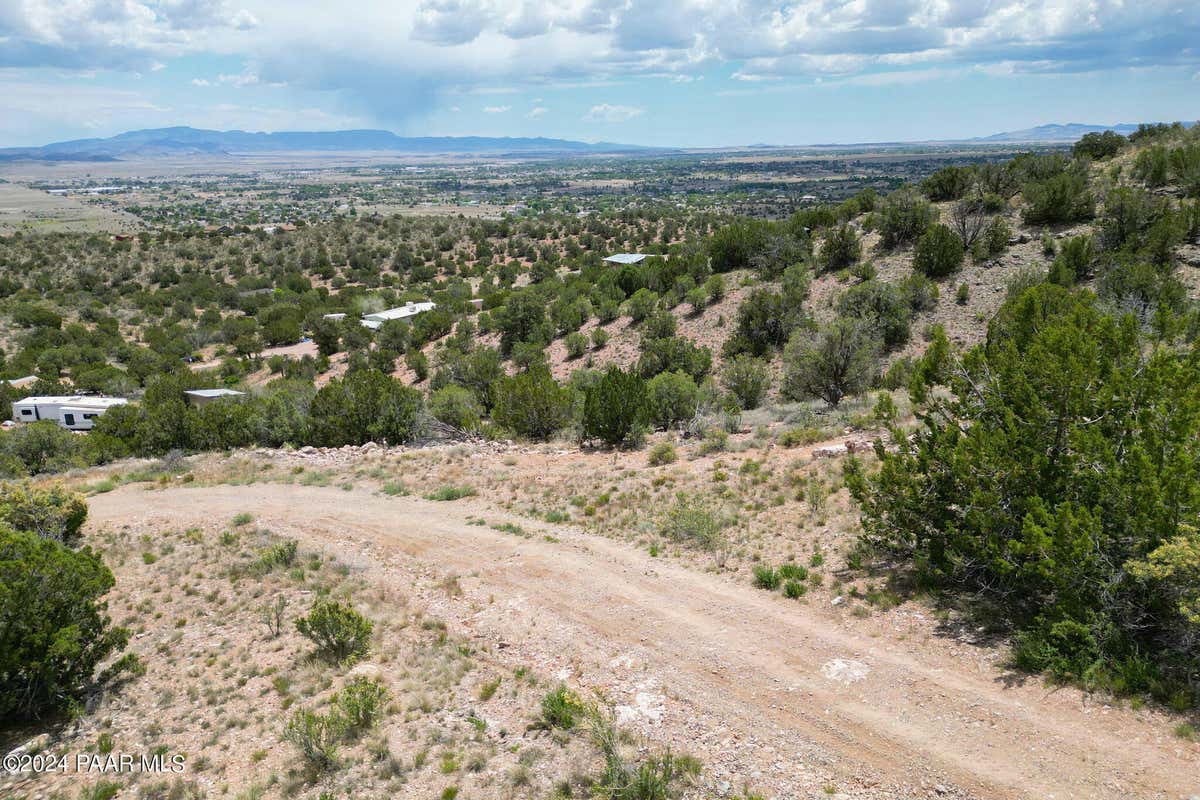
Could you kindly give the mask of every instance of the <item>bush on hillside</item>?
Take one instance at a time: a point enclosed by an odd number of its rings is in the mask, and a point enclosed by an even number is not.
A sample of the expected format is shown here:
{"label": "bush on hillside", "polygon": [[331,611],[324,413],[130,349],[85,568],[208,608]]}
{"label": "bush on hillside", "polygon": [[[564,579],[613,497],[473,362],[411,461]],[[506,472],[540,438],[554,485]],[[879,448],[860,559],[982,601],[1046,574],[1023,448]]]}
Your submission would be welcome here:
{"label": "bush on hillside", "polygon": [[727,362],[721,374],[722,385],[732,396],[743,411],[758,408],[770,387],[770,379],[766,366],[761,360],[742,354]]}
{"label": "bush on hillside", "polygon": [[910,300],[900,286],[876,280],[870,280],[848,289],[838,298],[837,307],[839,315],[861,319],[873,328],[885,347],[890,350],[900,348],[908,342],[910,335]]}
{"label": "bush on hillside", "polygon": [[816,397],[835,407],[847,396],[857,394],[867,389],[878,370],[878,357],[881,345],[870,326],[862,320],[851,318],[839,318],[828,326],[815,332],[799,331],[792,337],[784,351],[784,378],[782,393],[787,399],[804,400]]}
{"label": "bush on hillside", "polygon": [[831,272],[847,268],[857,262],[861,255],[861,244],[858,237],[853,228],[848,225],[842,225],[829,231],[826,235],[820,251],[820,262],[824,271]]}
{"label": "bush on hillside", "polygon": [[87,506],[82,496],[57,485],[46,488],[40,488],[25,484],[7,482],[0,485],[0,524],[15,530],[28,531],[71,547],[78,544],[81,528],[87,516]]}
{"label": "bush on hillside", "polygon": [[626,372],[616,367],[610,367],[596,384],[587,390],[584,403],[582,432],[585,439],[595,439],[609,446],[617,446],[635,441],[650,420],[645,381],[636,374]]}
{"label": "bush on hillside", "polygon": [[62,710],[79,702],[93,682],[97,666],[124,647],[129,635],[123,628],[112,627],[101,598],[114,586],[113,576],[97,555],[88,550],[73,551],[53,539],[30,532],[0,528],[0,719],[28,718]]}
{"label": "bush on hillside", "polygon": [[881,207],[879,224],[882,245],[886,248],[894,248],[917,240],[937,218],[936,210],[923,198],[911,189],[903,189],[892,193],[884,201]]}
{"label": "bush on hillside", "polygon": [[410,440],[414,434],[418,413],[422,406],[422,397],[419,391],[375,370],[364,369],[349,374],[343,379],[334,378],[317,392],[312,401],[309,420],[312,444],[324,446],[360,445],[370,441],[398,444]]}
{"label": "bush on hillside", "polygon": [[648,381],[646,385],[648,410],[650,424],[659,429],[668,429],[692,419],[697,411],[699,391],[691,376],[683,372],[663,372]]}
{"label": "bush on hillside", "polygon": [[570,391],[556,382],[546,365],[539,364],[524,372],[504,377],[497,381],[493,392],[496,402],[491,418],[497,425],[512,431],[518,436],[534,440],[546,440],[567,425],[570,419],[572,405]]}
{"label": "bush on hillside", "polygon": [[316,645],[319,654],[333,661],[346,662],[357,660],[369,652],[373,623],[345,602],[319,598],[313,601],[309,614],[296,620],[296,629]]}
{"label": "bush on hillside", "polygon": [[973,185],[975,180],[975,173],[970,167],[948,166],[938,170],[929,176],[921,185],[921,189],[929,199],[935,202],[941,202],[957,200],[963,197]]}
{"label": "bush on hillside", "polygon": [[965,253],[962,240],[946,225],[936,224],[929,227],[918,241],[914,252],[913,269],[931,279],[937,280],[951,275],[961,267],[964,260]]}
{"label": "bush on hillside", "polygon": [[474,431],[480,426],[483,409],[473,393],[464,387],[452,384],[440,388],[429,397],[429,410],[433,417],[441,422],[463,431]]}
{"label": "bush on hillside", "polygon": [[1072,153],[1077,157],[1081,156],[1097,160],[1110,158],[1120,152],[1127,143],[1127,138],[1111,130],[1100,132],[1091,132],[1086,134],[1074,144]]}
{"label": "bush on hillside", "polygon": [[[1008,299],[989,328],[987,341],[958,358],[942,348],[937,357],[944,365],[919,370],[926,380],[914,385],[924,428],[913,437],[897,436],[895,450],[876,448],[881,467],[871,476],[852,463],[847,482],[861,508],[866,542],[881,552],[910,561],[923,581],[966,599],[982,616],[1018,630],[1017,659],[1027,667],[1110,683],[1127,691],[1163,693],[1200,667],[1195,648],[1200,633],[1187,580],[1196,574],[1194,516],[1200,496],[1200,365],[1188,349],[1145,339],[1132,319],[1105,312],[1091,294],[1042,283]],[[948,392],[928,392],[929,378],[945,383]],[[1135,673],[1124,669],[1136,661],[1144,665]]]}
{"label": "bush on hillside", "polygon": [[1025,207],[1022,213],[1023,221],[1029,225],[1060,225],[1089,220],[1095,214],[1095,200],[1090,188],[1085,169],[1071,168],[1043,180],[1030,182],[1023,189]]}

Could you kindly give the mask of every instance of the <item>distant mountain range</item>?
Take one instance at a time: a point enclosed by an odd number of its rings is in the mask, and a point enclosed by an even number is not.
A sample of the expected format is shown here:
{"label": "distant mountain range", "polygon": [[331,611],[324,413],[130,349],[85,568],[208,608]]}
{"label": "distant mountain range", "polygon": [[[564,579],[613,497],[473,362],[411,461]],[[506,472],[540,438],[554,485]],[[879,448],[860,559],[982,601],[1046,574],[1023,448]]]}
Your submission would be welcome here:
{"label": "distant mountain range", "polygon": [[975,142],[1074,142],[1088,133],[1110,130],[1123,135],[1127,135],[1137,130],[1138,124],[1095,125],[1075,123],[1066,124],[1048,124],[1020,130],[1000,133],[968,140]]}
{"label": "distant mountain range", "polygon": [[567,153],[574,154],[620,152],[644,149],[637,146],[603,142],[595,143],[539,137],[524,138],[504,137],[402,137],[385,130],[362,130],[264,133],[260,132],[203,130],[189,127],[173,127],[125,132],[109,138],[82,139],[24,148],[0,148],[0,160],[107,161],[152,157],[213,156],[274,152],[389,152],[411,154],[502,154]]}
{"label": "distant mountain range", "polygon": [[[24,148],[0,148],[0,161],[115,161],[139,158],[203,156],[233,156],[258,153],[377,152],[404,154],[488,154],[492,155],[575,154],[642,152],[665,149],[605,142],[591,143],[579,141],[539,137],[402,137],[386,130],[304,131],[274,133],[206,130],[182,126],[131,131],[107,138],[82,139]],[[1071,123],[1045,125],[965,140],[943,140],[984,144],[1025,143],[1071,143],[1088,133],[1109,130],[1124,134],[1136,131],[1137,124],[1097,125]],[[772,145],[753,145],[754,148],[768,148]]]}

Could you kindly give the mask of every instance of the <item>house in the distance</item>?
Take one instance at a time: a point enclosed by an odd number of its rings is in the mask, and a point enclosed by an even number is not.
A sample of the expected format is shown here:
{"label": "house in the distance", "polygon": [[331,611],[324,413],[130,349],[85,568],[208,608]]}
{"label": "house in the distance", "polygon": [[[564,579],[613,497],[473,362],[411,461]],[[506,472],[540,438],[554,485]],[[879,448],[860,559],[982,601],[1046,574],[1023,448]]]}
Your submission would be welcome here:
{"label": "house in the distance", "polygon": [[31,396],[12,403],[13,421],[19,423],[35,422],[41,420],[51,420],[63,427],[75,431],[85,431],[93,428],[95,419],[111,408],[128,403],[126,398],[79,395],[70,396]]}
{"label": "house in the distance", "polygon": [[189,403],[196,407],[200,407],[217,400],[229,398],[236,398],[244,396],[243,392],[238,391],[225,388],[215,388],[211,389],[205,389],[185,390],[185,394]]}
{"label": "house in the distance", "polygon": [[405,320],[427,311],[437,308],[434,302],[409,302],[402,306],[383,311],[363,315],[361,321],[362,325],[373,330],[378,329],[384,322],[394,319]]}
{"label": "house in the distance", "polygon": [[30,375],[17,378],[4,380],[3,383],[8,385],[10,387],[18,389],[30,386],[37,382],[38,378],[36,375]]}
{"label": "house in the distance", "polygon": [[647,255],[632,253],[619,253],[608,256],[602,260],[606,263],[621,265],[637,264],[645,259]]}

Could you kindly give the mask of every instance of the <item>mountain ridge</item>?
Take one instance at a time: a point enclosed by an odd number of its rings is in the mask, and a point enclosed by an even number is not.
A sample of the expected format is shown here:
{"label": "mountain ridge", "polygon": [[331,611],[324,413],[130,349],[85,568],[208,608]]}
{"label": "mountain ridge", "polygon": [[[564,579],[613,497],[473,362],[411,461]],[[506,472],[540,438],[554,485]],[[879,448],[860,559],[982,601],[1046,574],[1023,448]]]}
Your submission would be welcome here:
{"label": "mountain ridge", "polygon": [[403,137],[386,130],[360,129],[337,131],[305,131],[251,132],[239,130],[222,131],[176,126],[128,131],[110,137],[69,140],[35,147],[0,148],[0,160],[119,160],[124,157],[210,155],[234,155],[251,153],[316,151],[321,152],[367,151],[406,153],[600,153],[644,150],[641,146],[602,142],[591,143],[573,140],[542,137],[437,136]]}
{"label": "mountain ridge", "polygon": [[[233,156],[257,153],[306,152],[390,152],[400,154],[574,154],[623,153],[671,150],[675,148],[539,137],[429,136],[406,137],[381,129],[356,129],[333,131],[298,131],[256,132],[237,130],[220,131],[182,126],[127,131],[110,137],[68,140],[39,146],[0,148],[0,161],[30,160],[49,161],[117,161],[128,158],[198,156]],[[1137,131],[1138,124],[1099,125],[1073,123],[1053,123],[977,137],[916,142],[879,142],[875,145],[942,143],[1002,144],[1007,143],[1072,143],[1088,133],[1111,130],[1124,135]],[[751,149],[767,149],[778,145],[754,144]],[[810,147],[851,146],[833,143]]]}

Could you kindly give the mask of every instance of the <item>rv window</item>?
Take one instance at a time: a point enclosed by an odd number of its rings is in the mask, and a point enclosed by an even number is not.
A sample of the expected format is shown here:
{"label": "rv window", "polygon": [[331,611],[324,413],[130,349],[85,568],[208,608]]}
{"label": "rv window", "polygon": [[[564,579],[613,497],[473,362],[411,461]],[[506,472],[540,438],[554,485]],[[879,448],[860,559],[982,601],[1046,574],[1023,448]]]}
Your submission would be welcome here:
{"label": "rv window", "polygon": [[75,423],[75,418],[73,413],[66,413],[63,415],[64,423],[69,426],[76,424]]}
{"label": "rv window", "polygon": [[86,420],[90,420],[95,418],[97,414],[91,413],[84,413],[82,417]]}
{"label": "rv window", "polygon": [[32,416],[33,412],[31,409],[21,409],[21,414],[25,416]]}

